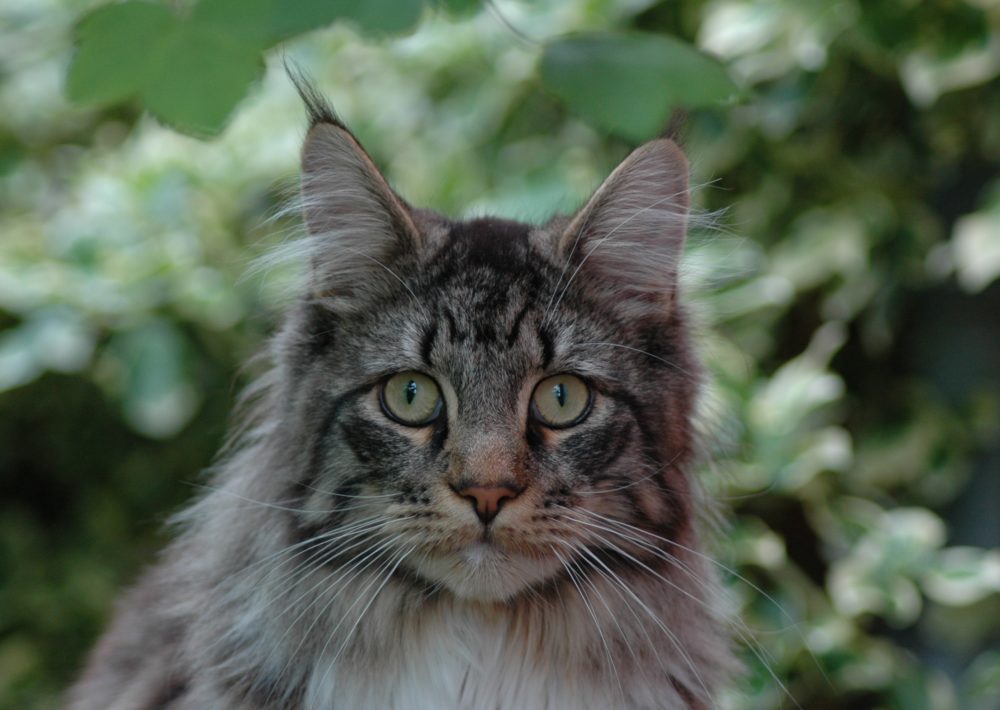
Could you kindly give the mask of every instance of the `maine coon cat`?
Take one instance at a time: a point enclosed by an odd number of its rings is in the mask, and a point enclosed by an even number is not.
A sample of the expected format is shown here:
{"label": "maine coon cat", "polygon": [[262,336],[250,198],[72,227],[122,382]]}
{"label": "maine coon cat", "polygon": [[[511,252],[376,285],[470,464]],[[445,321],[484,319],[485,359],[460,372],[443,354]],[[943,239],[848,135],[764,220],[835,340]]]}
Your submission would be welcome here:
{"label": "maine coon cat", "polygon": [[301,85],[311,121],[302,152],[302,205],[308,237],[309,280],[270,347],[271,370],[253,389],[248,418],[213,475],[211,490],[181,515],[182,534],[124,599],[68,700],[73,709],[224,708],[470,709],[706,708],[733,666],[713,575],[697,535],[694,414],[702,371],[694,351],[677,274],[688,214],[687,164],[681,150],[667,138],[647,143],[630,154],[577,213],[538,226],[491,218],[456,221],[409,205],[392,190],[353,135],[314,91]]}

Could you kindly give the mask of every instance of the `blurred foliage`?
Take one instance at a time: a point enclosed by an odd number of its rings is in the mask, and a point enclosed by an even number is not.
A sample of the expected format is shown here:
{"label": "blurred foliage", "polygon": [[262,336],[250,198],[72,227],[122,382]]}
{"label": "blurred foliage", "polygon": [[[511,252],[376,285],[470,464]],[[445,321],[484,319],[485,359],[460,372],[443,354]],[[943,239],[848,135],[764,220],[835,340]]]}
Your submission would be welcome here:
{"label": "blurred foliage", "polygon": [[[290,36],[340,21],[376,36],[411,31],[425,9],[423,0],[198,0],[181,12],[148,0],[130,0],[100,7],[85,15],[77,27],[77,48],[67,75],[67,94],[83,105],[113,103],[137,95],[156,117],[192,135],[213,135],[222,130],[234,108],[262,73],[261,51]],[[544,82],[584,115],[635,140],[644,140],[663,126],[672,108],[708,106],[728,98],[736,90],[722,67],[685,42],[655,34],[620,36],[604,33],[593,33],[557,39],[545,47],[541,75]],[[440,3],[430,2],[427,8],[463,14],[479,3],[467,0]]]}
{"label": "blurred foliage", "polygon": [[[532,220],[576,206],[654,122],[609,125],[619,101],[635,112],[664,110],[659,100],[583,91],[577,80],[551,80],[551,49],[573,37],[634,36],[694,46],[717,60],[749,97],[741,105],[693,110],[685,139],[704,213],[729,210],[690,242],[684,274],[705,324],[704,346],[715,379],[702,417],[716,444],[704,479],[733,519],[716,544],[741,627],[748,677],[722,703],[731,708],[930,708],[1000,708],[1000,50],[1000,6],[988,0],[711,0],[503,0],[480,8],[455,0],[447,12],[425,9],[410,35],[375,39],[342,22],[284,45],[287,55],[311,72],[408,200],[453,214],[495,213]],[[112,599],[163,542],[162,521],[194,492],[221,441],[234,395],[250,375],[239,368],[270,330],[295,278],[279,269],[250,268],[253,260],[296,232],[299,220],[284,213],[305,122],[299,101],[274,57],[218,139],[203,143],[162,127],[120,98],[141,93],[131,79],[86,53],[87,28],[77,19],[97,4],[76,0],[12,0],[0,9],[0,707],[53,707],[106,620]],[[69,94],[85,69],[111,81],[92,108],[73,107],[62,94],[69,66]],[[235,3],[201,1],[205,14]],[[626,42],[624,53],[658,57]],[[582,119],[619,133],[610,138]]]}

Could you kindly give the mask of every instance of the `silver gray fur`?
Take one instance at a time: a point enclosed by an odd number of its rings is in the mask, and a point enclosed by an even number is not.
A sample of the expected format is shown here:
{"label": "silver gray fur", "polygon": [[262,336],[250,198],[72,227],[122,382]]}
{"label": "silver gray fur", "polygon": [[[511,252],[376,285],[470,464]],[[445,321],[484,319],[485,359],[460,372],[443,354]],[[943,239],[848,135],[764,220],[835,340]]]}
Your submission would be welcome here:
{"label": "silver gray fur", "polygon": [[[698,541],[693,418],[701,377],[676,279],[688,211],[687,164],[676,144],[661,138],[632,153],[576,215],[535,227],[493,218],[458,222],[409,206],[394,194],[350,132],[308,87],[301,86],[313,121],[301,156],[310,281],[270,346],[271,371],[252,387],[246,420],[213,476],[211,490],[182,514],[178,538],[125,597],[67,701],[71,709],[341,708],[458,709],[706,708],[734,668],[714,572]],[[414,428],[394,423],[381,412],[376,390],[385,376],[414,369],[433,376],[444,393],[444,415],[430,427]],[[575,428],[548,429],[529,417],[529,397],[540,378],[565,371],[585,378],[595,392],[591,414]],[[453,486],[506,482],[525,487],[486,528]]]}

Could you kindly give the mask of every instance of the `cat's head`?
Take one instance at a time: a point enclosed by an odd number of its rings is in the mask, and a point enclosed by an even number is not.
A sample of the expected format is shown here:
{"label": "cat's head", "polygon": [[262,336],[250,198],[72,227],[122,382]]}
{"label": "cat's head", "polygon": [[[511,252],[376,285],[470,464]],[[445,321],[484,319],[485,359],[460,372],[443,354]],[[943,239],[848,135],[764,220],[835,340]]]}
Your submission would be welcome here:
{"label": "cat's head", "polygon": [[691,525],[690,497],[685,472],[692,450],[691,418],[699,367],[691,352],[683,307],[678,301],[677,277],[688,212],[687,164],[680,149],[667,138],[650,142],[631,153],[575,215],[538,226],[491,218],[455,221],[410,206],[393,191],[353,135],[324,104],[309,96],[312,121],[302,152],[302,193],[310,256],[309,288],[279,341],[284,372],[282,426],[291,442],[289,488],[297,512],[290,512],[300,538],[330,541],[313,559],[319,564],[367,559],[372,569],[393,569],[417,583],[477,600],[507,600],[564,576],[577,559],[627,553],[630,528],[683,539]]}

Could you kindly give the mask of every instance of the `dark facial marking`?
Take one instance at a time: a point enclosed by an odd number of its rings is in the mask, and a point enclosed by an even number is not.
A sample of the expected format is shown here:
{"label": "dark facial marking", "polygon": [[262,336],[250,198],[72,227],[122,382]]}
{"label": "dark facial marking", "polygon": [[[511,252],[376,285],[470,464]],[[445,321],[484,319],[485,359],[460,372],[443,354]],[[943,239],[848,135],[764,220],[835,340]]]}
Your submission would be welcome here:
{"label": "dark facial marking", "polygon": [[526,303],[521,309],[515,318],[514,322],[510,331],[507,336],[506,342],[508,349],[513,346],[520,332],[521,324],[531,305],[530,303]]}
{"label": "dark facial marking", "polygon": [[537,331],[539,339],[542,346],[542,362],[541,369],[546,370],[554,357],[554,346],[551,335],[545,327],[540,326]]}
{"label": "dark facial marking", "polygon": [[361,416],[351,415],[339,422],[344,441],[359,462],[367,467],[369,480],[381,480],[394,474],[400,463],[412,458],[412,445],[406,437],[387,425],[383,425]]}
{"label": "dark facial marking", "polygon": [[459,330],[458,326],[455,319],[450,310],[445,309],[444,312],[444,316],[448,324],[448,336],[450,341],[455,342],[464,342],[467,338],[467,334]]}
{"label": "dark facial marking", "polygon": [[588,478],[592,480],[595,473],[606,472],[622,454],[627,451],[634,425],[630,419],[620,418],[601,426],[574,433],[565,441],[562,448],[566,455],[573,458],[577,463],[576,468]]}
{"label": "dark facial marking", "polygon": [[622,388],[603,388],[602,393],[623,405],[631,412],[632,418],[640,431],[644,449],[650,454],[655,451],[655,444],[659,438],[651,427],[651,422],[638,398]]}
{"label": "dark facial marking", "polygon": [[434,428],[430,443],[431,452],[435,455],[439,455],[443,449],[448,435],[447,415],[442,415],[437,418],[433,424]]}
{"label": "dark facial marking", "polygon": [[433,322],[424,335],[421,341],[420,352],[422,361],[429,367],[431,366],[431,355],[438,329],[437,322]]}
{"label": "dark facial marking", "polygon": [[312,359],[318,357],[329,350],[333,345],[336,328],[336,320],[334,316],[327,308],[314,304],[308,304],[304,318],[303,329],[305,337],[303,338],[307,355]]}
{"label": "dark facial marking", "polygon": [[450,244],[455,247],[461,247],[465,253],[467,265],[472,267],[485,265],[496,271],[513,275],[519,275],[527,253],[529,226],[524,224],[499,218],[482,218],[454,224],[451,229]]}
{"label": "dark facial marking", "polygon": [[328,406],[325,414],[321,419],[313,438],[313,444],[310,451],[307,476],[295,485],[295,495],[308,494],[309,487],[314,486],[319,479],[326,452],[327,435],[336,422],[344,406],[371,388],[372,384],[366,383],[349,390],[333,400]]}

